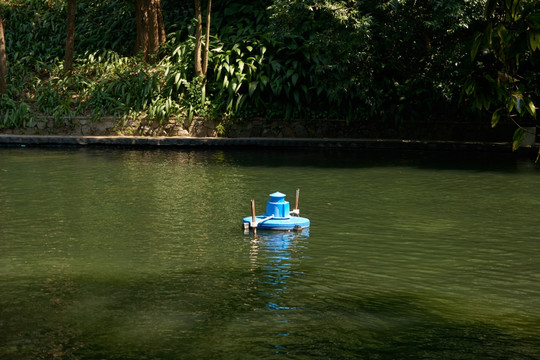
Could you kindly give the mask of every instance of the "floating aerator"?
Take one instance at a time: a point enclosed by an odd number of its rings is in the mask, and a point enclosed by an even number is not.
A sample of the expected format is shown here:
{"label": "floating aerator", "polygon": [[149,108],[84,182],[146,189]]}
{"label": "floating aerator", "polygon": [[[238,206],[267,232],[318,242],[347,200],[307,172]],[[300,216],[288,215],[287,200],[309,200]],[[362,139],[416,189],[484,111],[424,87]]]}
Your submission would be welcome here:
{"label": "floating aerator", "polygon": [[255,209],[254,200],[251,200],[251,205],[252,215],[244,218],[243,223],[245,230],[253,229],[274,230],[288,231],[293,230],[301,230],[309,227],[310,223],[309,219],[301,217],[299,217],[298,201],[299,195],[299,190],[296,190],[296,197],[295,208],[291,212],[289,204],[284,198],[287,195],[277,192],[270,194],[270,199],[267,203],[266,212],[263,216],[255,216]]}

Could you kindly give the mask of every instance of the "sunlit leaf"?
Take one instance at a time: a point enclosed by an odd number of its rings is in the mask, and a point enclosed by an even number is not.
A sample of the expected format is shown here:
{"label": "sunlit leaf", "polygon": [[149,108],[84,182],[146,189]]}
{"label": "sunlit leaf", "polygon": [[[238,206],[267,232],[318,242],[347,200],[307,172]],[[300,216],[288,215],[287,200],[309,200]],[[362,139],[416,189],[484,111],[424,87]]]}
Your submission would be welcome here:
{"label": "sunlit leaf", "polygon": [[493,113],[491,121],[491,126],[492,128],[496,126],[498,123],[500,119],[501,113],[504,109],[503,108],[499,108]]}
{"label": "sunlit leaf", "polygon": [[245,98],[244,98],[243,94],[240,94],[237,99],[235,109],[237,112],[240,109],[243,103]]}
{"label": "sunlit leaf", "polygon": [[525,130],[521,128],[518,128],[514,133],[513,137],[513,141],[512,146],[513,151],[515,151],[519,148],[526,136],[527,135]]}
{"label": "sunlit leaf", "polygon": [[252,96],[255,91],[257,87],[258,83],[257,81],[253,81],[249,83],[249,87],[248,92],[249,92],[249,96]]}
{"label": "sunlit leaf", "polygon": [[532,100],[528,99],[527,98],[526,105],[526,109],[529,113],[529,114],[535,118],[536,118],[536,108]]}
{"label": "sunlit leaf", "polygon": [[238,66],[238,70],[241,74],[242,73],[245,65],[244,61],[243,61],[240,59],[237,60]]}
{"label": "sunlit leaf", "polygon": [[[508,74],[501,71],[498,71],[497,75],[499,80],[503,82],[510,83],[514,83],[519,81],[518,79]],[[491,81],[493,81],[493,80],[490,76]]]}
{"label": "sunlit leaf", "polygon": [[201,91],[201,103],[204,104],[206,100],[206,86],[203,85]]}

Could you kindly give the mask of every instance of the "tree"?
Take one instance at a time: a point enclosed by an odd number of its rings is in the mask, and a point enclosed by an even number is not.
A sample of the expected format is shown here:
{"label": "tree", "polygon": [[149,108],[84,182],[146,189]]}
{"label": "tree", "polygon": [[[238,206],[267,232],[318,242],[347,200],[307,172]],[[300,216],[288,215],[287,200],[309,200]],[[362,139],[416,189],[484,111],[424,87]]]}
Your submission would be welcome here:
{"label": "tree", "polygon": [[534,123],[536,116],[536,107],[534,102],[538,100],[538,83],[540,59],[537,52],[540,48],[540,6],[538,0],[487,0],[484,12],[487,25],[482,33],[478,33],[472,47],[471,58],[475,62],[476,72],[470,75],[464,87],[465,94],[471,96],[475,107],[480,110],[490,111],[494,108],[491,119],[491,124],[494,128],[503,117],[509,119],[515,123],[517,127],[513,137],[513,150],[517,149],[526,136],[527,131],[523,124],[527,118]]}
{"label": "tree", "polygon": [[4,33],[3,26],[3,20],[1,12],[0,14],[0,94],[3,94],[7,92],[6,78],[7,72],[7,64],[6,53]]}
{"label": "tree", "polygon": [[166,36],[164,26],[163,17],[161,9],[161,0],[136,0],[135,7],[137,30],[137,36],[135,48],[136,53],[142,52],[144,61],[151,61],[151,56],[157,53],[161,44],[166,41]]}
{"label": "tree", "polygon": [[194,56],[195,66],[195,71],[197,76],[206,76],[208,64],[209,44],[210,31],[211,15],[211,11],[212,1],[208,0],[207,7],[206,19],[205,40],[205,45],[204,54],[201,62],[202,34],[202,9],[201,0],[195,0],[195,16],[197,20],[196,30],[195,35],[195,52]]}
{"label": "tree", "polygon": [[76,0],[68,0],[67,13],[67,27],[66,42],[65,51],[64,70],[67,74],[71,74],[73,69],[73,64],[75,32],[75,24],[76,4]]}

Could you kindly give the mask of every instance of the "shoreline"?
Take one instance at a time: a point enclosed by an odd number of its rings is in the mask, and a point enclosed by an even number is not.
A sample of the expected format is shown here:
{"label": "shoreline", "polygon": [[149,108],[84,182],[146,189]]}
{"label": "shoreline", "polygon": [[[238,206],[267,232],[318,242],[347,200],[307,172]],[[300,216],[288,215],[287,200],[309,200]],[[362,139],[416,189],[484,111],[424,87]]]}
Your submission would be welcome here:
{"label": "shoreline", "polygon": [[83,147],[96,146],[119,146],[169,148],[324,148],[390,150],[444,151],[496,152],[503,153],[537,153],[540,143],[534,146],[522,147],[515,152],[512,152],[512,144],[508,142],[486,142],[423,140],[343,138],[284,138],[262,137],[242,137],[238,138],[222,137],[195,137],[177,136],[165,137],[127,136],[39,135],[12,135],[0,134],[0,146],[79,146]]}

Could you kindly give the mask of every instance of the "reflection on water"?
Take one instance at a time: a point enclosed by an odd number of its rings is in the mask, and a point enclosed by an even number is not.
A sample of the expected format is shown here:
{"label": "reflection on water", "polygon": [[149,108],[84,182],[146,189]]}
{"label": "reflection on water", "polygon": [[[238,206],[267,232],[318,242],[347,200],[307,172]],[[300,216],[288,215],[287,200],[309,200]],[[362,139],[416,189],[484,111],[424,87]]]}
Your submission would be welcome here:
{"label": "reflection on water", "polygon": [[[262,359],[278,357],[300,359],[535,359],[540,358],[540,258],[539,225],[535,211],[540,203],[538,188],[540,170],[531,163],[500,155],[412,154],[324,151],[144,151],[100,149],[26,149],[0,149],[0,359]],[[311,227],[301,233],[260,231],[257,238],[242,233],[241,220],[249,212],[250,198],[263,205],[269,193],[279,190],[291,195],[298,186],[302,189],[302,211],[311,219]]]}
{"label": "reflection on water", "polygon": [[[275,317],[273,322],[283,324],[289,323],[288,312],[303,306],[297,302],[292,302],[296,299],[290,297],[288,288],[294,279],[303,275],[301,263],[308,245],[309,229],[305,229],[300,232],[267,232],[261,231],[250,240],[250,256],[251,266],[250,271],[256,273],[253,282],[253,286],[266,301],[265,308]],[[290,336],[285,326],[280,333],[276,333],[277,336]],[[277,350],[282,346],[276,345]]]}

